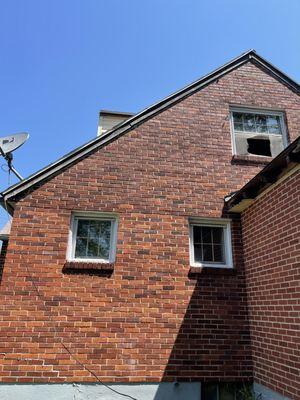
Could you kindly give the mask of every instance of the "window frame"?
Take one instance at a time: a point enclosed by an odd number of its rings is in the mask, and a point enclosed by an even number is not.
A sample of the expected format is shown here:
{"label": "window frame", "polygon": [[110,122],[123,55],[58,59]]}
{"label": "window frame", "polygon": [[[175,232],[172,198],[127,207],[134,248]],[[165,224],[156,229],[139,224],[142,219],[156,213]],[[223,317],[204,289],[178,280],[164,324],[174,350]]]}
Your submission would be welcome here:
{"label": "window frame", "polygon": [[[97,263],[114,263],[116,256],[117,235],[118,227],[118,219],[117,215],[109,213],[95,212],[73,212],[71,217],[71,221],[69,231],[69,236],[67,252],[67,260],[74,262]],[[102,221],[111,221],[111,231],[110,240],[109,257],[108,259],[92,257],[90,258],[83,258],[75,257],[76,240],[77,238],[78,220],[83,219]]]}
{"label": "window frame", "polygon": [[[225,268],[233,268],[232,246],[231,225],[231,220],[223,218],[210,219],[206,218],[190,218],[189,221],[189,242],[190,264],[192,267],[196,267]],[[223,229],[224,247],[225,263],[203,262],[199,262],[195,261],[194,252],[194,233],[193,226],[214,227],[219,227]]]}
{"label": "window frame", "polygon": [[[232,144],[232,151],[233,155],[237,156],[241,156],[241,154],[237,153],[236,148],[235,133],[234,126],[233,113],[237,112],[238,113],[252,114],[271,115],[279,117],[281,132],[282,139],[284,150],[288,146],[288,142],[287,131],[285,121],[285,113],[282,111],[271,110],[239,106],[230,106],[230,124]],[[250,157],[267,157],[262,155],[251,154]],[[266,133],[265,136],[279,136],[278,134]],[[253,131],[253,135],[257,135],[257,133]],[[276,156],[269,156],[273,158]]]}

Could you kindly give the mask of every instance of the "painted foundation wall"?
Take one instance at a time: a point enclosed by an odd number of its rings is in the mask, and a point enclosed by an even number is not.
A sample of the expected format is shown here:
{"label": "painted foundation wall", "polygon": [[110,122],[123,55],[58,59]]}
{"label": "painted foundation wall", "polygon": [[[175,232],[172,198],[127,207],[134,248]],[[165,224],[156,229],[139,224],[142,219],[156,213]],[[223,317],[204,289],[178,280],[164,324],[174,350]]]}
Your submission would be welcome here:
{"label": "painted foundation wall", "polygon": [[262,385],[255,382],[254,383],[253,387],[256,398],[257,398],[260,400],[298,400],[295,398],[293,399],[283,396],[280,394],[270,389],[263,385]]}
{"label": "painted foundation wall", "polygon": [[[98,384],[90,385],[92,384],[2,384],[0,387],[0,399],[3,400],[84,400],[125,400],[125,397],[113,392],[102,385]],[[137,384],[114,384],[108,385],[113,389],[123,393],[129,395],[138,400],[199,400],[201,395],[201,384],[196,382],[194,383],[181,383],[177,384],[173,383]]]}

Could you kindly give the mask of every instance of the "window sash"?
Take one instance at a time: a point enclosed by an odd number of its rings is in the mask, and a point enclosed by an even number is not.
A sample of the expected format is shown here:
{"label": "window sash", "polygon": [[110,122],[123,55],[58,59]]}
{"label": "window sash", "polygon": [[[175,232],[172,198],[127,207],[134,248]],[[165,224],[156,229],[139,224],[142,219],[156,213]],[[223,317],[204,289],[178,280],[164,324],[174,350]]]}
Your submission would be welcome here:
{"label": "window sash", "polygon": [[[224,243],[224,239],[225,235],[224,231],[224,227],[215,226],[199,225],[193,225],[193,232],[194,254],[194,258],[195,262],[218,264],[218,263],[225,264]],[[200,228],[200,233],[201,237],[199,241],[195,239],[195,228]],[[215,237],[216,229],[221,230],[221,236],[219,242]],[[209,233],[207,238],[204,237],[204,228],[209,228]],[[201,251],[201,256],[197,260],[196,253],[196,248]],[[216,259],[218,258],[217,254],[217,250],[220,250],[221,259]],[[204,255],[207,251],[212,255],[209,257]]]}
{"label": "window sash", "polygon": [[[72,261],[95,262],[93,261],[106,263],[109,262],[114,262],[116,251],[117,220],[116,217],[104,216],[96,216],[87,214],[77,215],[76,214],[72,216],[72,220],[70,232],[68,259]],[[76,256],[76,249],[77,239],[81,239],[81,236],[78,236],[78,222],[81,220],[107,222],[111,222],[110,231],[110,237],[109,244],[108,257],[94,256]],[[89,232],[87,232],[87,241],[89,236]],[[99,244],[100,234],[98,238],[98,242]]]}
{"label": "window sash", "polygon": [[[231,225],[230,220],[225,219],[216,221],[204,219],[192,219],[189,224],[190,234],[190,261],[192,266],[200,267],[205,266],[225,268],[224,267],[232,268],[232,255],[231,232]],[[222,228],[223,235],[222,245],[223,249],[223,262],[218,261],[214,262],[206,261],[196,261],[195,256],[194,230],[194,229],[195,226],[216,228],[216,227]]]}
{"label": "window sash", "polygon": [[[242,133],[246,133],[255,135],[260,134],[271,135],[282,136],[282,130],[280,118],[280,115],[268,114],[262,114],[254,112],[232,111],[232,115],[234,132],[236,134]],[[244,117],[248,115],[253,116],[253,124],[252,126],[248,124],[246,118]],[[258,122],[259,116],[265,116],[266,120],[265,124]],[[239,123],[235,119],[235,114],[239,114],[243,117]],[[271,118],[276,118],[276,123],[270,124],[267,120]],[[278,129],[278,133],[273,131]]]}
{"label": "window sash", "polygon": [[[236,147],[236,137],[245,135],[249,136],[266,135],[266,137],[282,137],[282,142],[283,148],[286,148],[288,144],[287,133],[285,124],[284,119],[284,113],[280,111],[275,111],[263,109],[257,109],[242,107],[237,107],[239,106],[233,107],[233,105],[230,109],[230,119],[232,142],[232,149],[233,155],[238,155]],[[235,129],[234,124],[234,120],[233,115],[234,113],[247,114],[254,114],[256,117],[261,115],[278,117],[279,119],[280,130],[281,134],[275,133],[261,132],[244,130],[240,131]]]}

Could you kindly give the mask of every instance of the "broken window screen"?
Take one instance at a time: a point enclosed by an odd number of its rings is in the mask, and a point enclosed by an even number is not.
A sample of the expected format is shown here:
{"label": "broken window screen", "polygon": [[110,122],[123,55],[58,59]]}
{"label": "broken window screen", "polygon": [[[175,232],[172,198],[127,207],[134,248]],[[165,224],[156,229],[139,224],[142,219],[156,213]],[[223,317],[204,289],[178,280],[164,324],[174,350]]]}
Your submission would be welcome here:
{"label": "broken window screen", "polygon": [[282,116],[278,115],[246,112],[233,111],[232,114],[235,145],[236,154],[241,155],[249,155],[270,156],[274,157],[280,153],[284,148],[282,126]]}
{"label": "broken window screen", "polygon": [[77,228],[75,242],[75,258],[84,259],[98,259],[109,260],[110,249],[111,235],[112,225],[112,221],[91,219],[77,219]]}
{"label": "broken window screen", "polygon": [[208,263],[225,264],[224,245],[224,228],[220,227],[200,226],[194,225],[193,230],[194,258],[195,262]]}

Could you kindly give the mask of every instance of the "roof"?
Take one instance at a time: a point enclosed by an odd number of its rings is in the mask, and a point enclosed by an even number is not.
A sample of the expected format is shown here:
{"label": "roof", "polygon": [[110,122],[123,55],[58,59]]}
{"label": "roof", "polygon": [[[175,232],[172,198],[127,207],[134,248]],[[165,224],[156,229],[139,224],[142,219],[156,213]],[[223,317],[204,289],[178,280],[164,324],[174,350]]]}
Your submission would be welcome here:
{"label": "roof", "polygon": [[91,152],[106,145],[120,136],[125,134],[161,112],[219,79],[219,78],[250,61],[258,65],[295,92],[300,93],[300,85],[256,53],[254,50],[249,50],[238,57],[225,64],[207,75],[195,81],[189,85],[127,119],[127,120],[108,131],[77,148],[51,164],[31,175],[25,179],[8,188],[1,193],[2,197],[0,200],[2,205],[5,203],[8,210],[12,213],[14,205],[12,201],[15,196],[19,195],[32,188],[37,184],[59,172],[64,168],[77,161]]}
{"label": "roof", "polygon": [[4,241],[7,240],[8,240],[11,229],[11,225],[12,221],[11,218],[2,228],[0,231],[0,240]]}
{"label": "roof", "polygon": [[295,171],[300,169],[300,137],[299,137],[294,141],[255,176],[238,191],[230,195],[225,198],[225,203],[229,211],[239,213],[243,211],[253,203],[257,197],[278,182],[294,173]]}

